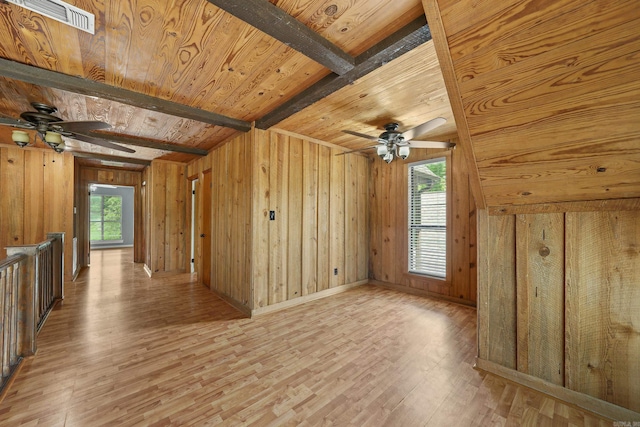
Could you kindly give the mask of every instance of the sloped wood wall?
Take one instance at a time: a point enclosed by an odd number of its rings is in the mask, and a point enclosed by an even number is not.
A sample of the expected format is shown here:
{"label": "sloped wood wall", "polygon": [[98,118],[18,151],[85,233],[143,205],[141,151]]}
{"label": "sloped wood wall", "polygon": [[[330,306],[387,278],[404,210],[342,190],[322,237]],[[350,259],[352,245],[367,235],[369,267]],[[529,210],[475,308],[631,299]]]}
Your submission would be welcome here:
{"label": "sloped wood wall", "polygon": [[147,237],[148,258],[145,263],[152,275],[162,273],[183,273],[188,271],[188,257],[186,219],[187,188],[186,165],[182,163],[169,162],[160,160],[154,160],[149,168],[146,185],[148,193],[149,225],[149,233]]}
{"label": "sloped wood wall", "polygon": [[636,2],[624,0],[598,1],[560,0],[556,1],[532,0],[474,1],[423,0],[463,144],[473,155],[487,206],[522,205],[640,197],[640,149],[637,142],[640,137],[640,82],[637,77],[640,72],[640,40],[637,29],[640,25],[640,13]]}
{"label": "sloped wood wall", "polygon": [[[414,150],[407,161],[394,161],[388,165],[377,156],[372,164],[369,199],[371,216],[370,239],[370,258],[369,269],[371,278],[402,290],[434,294],[472,305],[476,302],[477,267],[476,260],[476,212],[474,200],[471,194],[466,162],[461,151],[456,149],[451,151],[423,150]],[[448,201],[448,271],[446,280],[442,280],[408,273],[408,163],[444,156],[449,159],[448,179],[451,191]]]}
{"label": "sloped wood wall", "polygon": [[88,227],[89,206],[88,189],[91,183],[107,184],[134,187],[134,262],[145,263],[145,244],[143,220],[145,216],[143,200],[141,195],[142,177],[142,172],[113,169],[88,167],[75,165],[77,173],[75,188],[75,204],[77,208],[76,223],[76,235],[78,239],[78,258],[81,267],[89,264],[90,237]]}
{"label": "sloped wood wall", "polygon": [[479,299],[479,358],[499,365],[640,413],[640,333],[640,216],[637,210],[615,211],[568,212],[490,216],[480,210],[479,243],[480,264]]}
{"label": "sloped wood wall", "polygon": [[70,280],[73,272],[72,259],[72,240],[74,235],[73,224],[74,218],[73,209],[74,157],[69,153],[59,154],[52,150],[26,149],[2,146],[0,150],[0,246],[3,259],[6,255],[5,246],[35,244],[45,240],[48,232],[65,232],[65,280]]}

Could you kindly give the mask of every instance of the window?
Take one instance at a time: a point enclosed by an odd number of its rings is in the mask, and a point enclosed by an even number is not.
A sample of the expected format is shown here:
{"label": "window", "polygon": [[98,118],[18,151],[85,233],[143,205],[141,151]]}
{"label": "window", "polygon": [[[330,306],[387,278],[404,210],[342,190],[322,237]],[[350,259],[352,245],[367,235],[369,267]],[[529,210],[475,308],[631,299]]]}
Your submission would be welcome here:
{"label": "window", "polygon": [[409,193],[409,272],[427,275],[446,279],[446,221],[447,216],[446,173],[446,158],[438,158],[431,160],[409,165],[408,177]]}
{"label": "window", "polygon": [[106,241],[113,242],[117,241],[122,243],[122,197],[115,195],[90,195],[90,241],[95,242]]}

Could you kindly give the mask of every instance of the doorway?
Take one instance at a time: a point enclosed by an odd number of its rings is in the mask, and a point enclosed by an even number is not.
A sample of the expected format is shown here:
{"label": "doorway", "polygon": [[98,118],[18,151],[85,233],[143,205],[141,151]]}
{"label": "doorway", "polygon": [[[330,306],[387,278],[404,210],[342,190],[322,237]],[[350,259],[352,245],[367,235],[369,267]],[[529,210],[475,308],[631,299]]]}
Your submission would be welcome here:
{"label": "doorway", "polygon": [[89,186],[90,192],[89,196],[88,223],[90,250],[134,247],[134,187],[94,183]]}

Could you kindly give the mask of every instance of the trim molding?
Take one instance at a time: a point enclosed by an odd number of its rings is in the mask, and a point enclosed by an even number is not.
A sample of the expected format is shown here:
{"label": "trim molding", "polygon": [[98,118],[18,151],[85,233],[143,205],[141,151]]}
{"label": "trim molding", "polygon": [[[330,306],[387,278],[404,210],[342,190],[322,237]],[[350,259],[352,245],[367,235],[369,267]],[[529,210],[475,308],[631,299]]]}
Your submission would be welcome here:
{"label": "trim molding", "polygon": [[539,378],[504,367],[495,363],[480,358],[476,358],[476,364],[473,368],[497,375],[506,379],[543,393],[555,398],[596,414],[613,420],[624,421],[640,420],[640,413],[625,408],[585,394],[551,383]]}
{"label": "trim molding", "polygon": [[370,283],[369,279],[359,281],[337,287],[328,289],[304,296],[263,307],[260,307],[256,309],[252,309],[250,312],[251,317],[279,311],[288,308],[304,304],[309,302],[345,292],[356,287]]}
{"label": "trim molding", "polygon": [[640,198],[629,198],[627,199],[610,199],[551,203],[522,205],[496,206],[488,207],[488,212],[490,216],[521,214],[555,213],[574,212],[613,211],[640,211]]}
{"label": "trim molding", "polygon": [[476,308],[476,302],[469,300],[451,297],[446,295],[435,293],[430,291],[387,282],[370,279],[369,283],[380,287],[405,293],[420,296],[444,300],[446,301]]}

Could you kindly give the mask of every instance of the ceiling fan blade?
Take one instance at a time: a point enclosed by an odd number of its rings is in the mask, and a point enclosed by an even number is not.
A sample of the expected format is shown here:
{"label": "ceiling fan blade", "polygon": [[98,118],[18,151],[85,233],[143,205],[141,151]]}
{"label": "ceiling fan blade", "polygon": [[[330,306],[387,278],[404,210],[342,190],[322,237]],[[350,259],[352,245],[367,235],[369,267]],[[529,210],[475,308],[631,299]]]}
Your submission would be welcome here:
{"label": "ceiling fan blade", "polygon": [[61,128],[64,132],[84,134],[90,131],[103,129],[107,129],[111,128],[111,125],[107,123],[99,121],[62,121],[58,122],[54,122],[50,123],[51,126]]}
{"label": "ceiling fan blade", "polygon": [[374,149],[378,146],[369,146],[371,147],[367,147],[359,149],[348,151],[338,153],[336,156],[339,156],[347,154],[365,151],[370,149]]}
{"label": "ceiling fan blade", "polygon": [[414,138],[424,134],[446,123],[446,119],[441,117],[433,119],[422,124],[409,130],[405,131],[402,135],[406,141],[412,140]]}
{"label": "ceiling fan blade", "polygon": [[135,150],[115,144],[106,140],[99,138],[78,134],[74,134],[73,138],[85,142],[97,145],[115,150],[121,151],[129,153],[135,153]]}
{"label": "ceiling fan blade", "polygon": [[411,140],[407,145],[412,148],[450,148],[456,145],[449,142],[429,141],[425,141]]}
{"label": "ceiling fan blade", "polygon": [[353,131],[347,130],[343,130],[342,132],[355,136],[367,139],[369,140],[378,141],[379,138],[376,136],[372,136],[360,133]]}
{"label": "ceiling fan blade", "polygon": [[0,117],[0,125],[12,126],[13,127],[25,129],[35,129],[35,126],[33,124],[19,120],[8,118]]}

